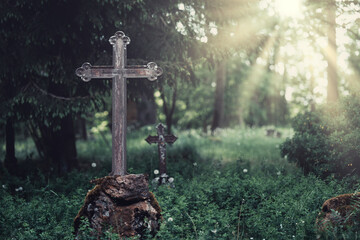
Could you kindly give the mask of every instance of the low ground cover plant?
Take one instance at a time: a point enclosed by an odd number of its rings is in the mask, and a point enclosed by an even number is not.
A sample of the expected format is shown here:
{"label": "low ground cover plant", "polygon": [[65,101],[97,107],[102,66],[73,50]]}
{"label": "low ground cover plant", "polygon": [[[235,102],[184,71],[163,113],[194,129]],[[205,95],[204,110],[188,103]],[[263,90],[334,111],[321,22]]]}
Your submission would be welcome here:
{"label": "low ground cover plant", "polygon": [[[173,179],[172,185],[166,185],[158,187],[150,186],[161,206],[164,219],[160,230],[154,239],[316,239],[318,234],[315,227],[315,221],[323,202],[327,199],[336,195],[356,191],[359,187],[359,182],[332,178],[322,179],[312,173],[305,175],[296,166],[280,156],[279,147],[285,138],[266,137],[266,128],[257,128],[253,129],[223,129],[211,136],[196,130],[176,131],[179,140],[172,146],[168,148],[168,173]],[[10,176],[3,171],[0,180],[0,202],[3,207],[0,213],[0,239],[74,239],[72,225],[73,219],[83,203],[87,191],[93,187],[89,182],[91,179],[107,175],[110,170],[110,159],[86,159],[86,148],[79,152],[84,170],[72,172],[60,178],[45,176],[39,171],[34,172],[26,178]],[[143,137],[151,133],[151,128],[143,128],[137,131],[129,133],[129,171],[133,173],[148,173],[151,180],[157,176],[154,172],[158,167],[157,148],[141,142]],[[291,135],[290,129],[280,129],[285,137]],[[110,232],[103,239],[116,239]],[[83,239],[91,239],[91,233],[83,235]],[[86,142],[81,142],[79,146],[84,146]],[[90,147],[96,147],[95,143]],[[344,234],[341,230],[338,234]]]}

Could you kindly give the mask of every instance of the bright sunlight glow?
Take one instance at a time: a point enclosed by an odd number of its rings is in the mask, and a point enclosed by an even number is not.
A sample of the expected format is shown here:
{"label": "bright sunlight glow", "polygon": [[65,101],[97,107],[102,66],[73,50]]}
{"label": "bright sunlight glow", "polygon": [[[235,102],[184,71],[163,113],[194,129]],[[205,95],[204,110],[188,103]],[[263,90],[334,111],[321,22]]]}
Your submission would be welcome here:
{"label": "bright sunlight glow", "polygon": [[303,8],[302,3],[304,1],[300,0],[275,0],[275,9],[281,17],[301,18],[303,17],[303,13],[302,8]]}

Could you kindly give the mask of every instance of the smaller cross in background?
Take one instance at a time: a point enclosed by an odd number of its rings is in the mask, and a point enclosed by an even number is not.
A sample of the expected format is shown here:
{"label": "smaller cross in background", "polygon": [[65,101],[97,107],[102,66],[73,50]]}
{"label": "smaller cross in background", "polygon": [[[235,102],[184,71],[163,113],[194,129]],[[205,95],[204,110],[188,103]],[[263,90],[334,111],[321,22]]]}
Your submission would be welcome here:
{"label": "smaller cross in background", "polygon": [[[156,128],[157,128],[157,136],[150,136],[150,135],[145,139],[149,144],[156,143],[158,144],[159,162],[159,167],[161,179],[163,176],[167,177],[166,172],[167,172],[166,167],[166,143],[172,144],[173,143],[177,140],[177,137],[173,135],[168,135],[164,136],[164,125],[160,123]],[[161,185],[161,180],[160,183]]]}

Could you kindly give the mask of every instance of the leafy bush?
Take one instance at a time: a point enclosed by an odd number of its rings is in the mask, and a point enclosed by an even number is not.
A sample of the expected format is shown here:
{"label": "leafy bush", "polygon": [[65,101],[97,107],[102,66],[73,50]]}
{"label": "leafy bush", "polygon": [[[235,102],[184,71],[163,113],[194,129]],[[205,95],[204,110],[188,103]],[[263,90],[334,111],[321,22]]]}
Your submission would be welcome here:
{"label": "leafy bush", "polygon": [[307,112],[303,114],[299,114],[293,121],[293,126],[295,133],[291,139],[287,139],[281,146],[281,154],[291,162],[294,162],[303,169],[305,174],[312,172],[324,178],[330,175],[337,177],[342,177],[360,173],[360,113],[358,110],[360,106],[360,99],[359,94],[355,94],[342,100],[341,103],[330,106],[325,106],[313,112]]}
{"label": "leafy bush", "polygon": [[327,176],[332,172],[336,171],[335,167],[335,164],[331,164],[335,160],[333,160],[329,150],[330,143],[329,142],[327,128],[322,121],[320,112],[306,112],[308,113],[301,114],[294,118],[293,122],[293,126],[295,133],[291,139],[288,138],[281,146],[281,150],[282,156],[287,158],[290,162],[294,162],[303,169],[305,174],[312,172],[320,176]]}

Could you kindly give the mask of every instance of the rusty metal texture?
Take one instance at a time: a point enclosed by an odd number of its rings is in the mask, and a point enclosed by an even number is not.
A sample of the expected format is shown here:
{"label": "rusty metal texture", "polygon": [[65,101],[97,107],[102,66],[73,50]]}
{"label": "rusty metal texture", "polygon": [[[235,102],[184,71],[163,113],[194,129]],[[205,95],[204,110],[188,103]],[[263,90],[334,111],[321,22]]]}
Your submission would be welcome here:
{"label": "rusty metal texture", "polygon": [[118,175],[123,176],[127,174],[126,169],[126,132],[127,124],[126,120],[127,108],[127,97],[126,78],[146,78],[151,81],[156,80],[163,72],[161,68],[155,63],[151,62],[145,65],[126,66],[126,47],[130,42],[130,38],[120,31],[118,31],[108,40],[113,47],[113,66],[93,66],[89,63],[85,63],[75,71],[76,75],[86,82],[96,78],[100,79],[107,78],[112,78],[112,171],[109,175]]}
{"label": "rusty metal texture", "polygon": [[177,137],[173,135],[168,135],[164,136],[164,129],[165,129],[164,125],[160,123],[160,124],[157,125],[157,136],[150,136],[150,135],[145,139],[149,144],[156,143],[158,144],[159,164],[159,169],[161,178],[164,174],[167,176],[166,174],[167,170],[166,165],[166,143],[173,144],[177,139]]}

